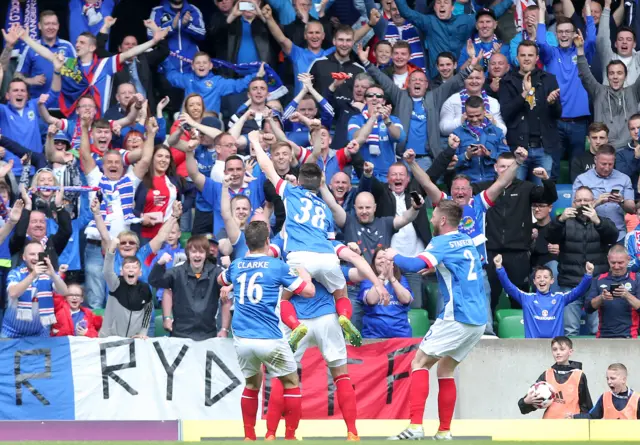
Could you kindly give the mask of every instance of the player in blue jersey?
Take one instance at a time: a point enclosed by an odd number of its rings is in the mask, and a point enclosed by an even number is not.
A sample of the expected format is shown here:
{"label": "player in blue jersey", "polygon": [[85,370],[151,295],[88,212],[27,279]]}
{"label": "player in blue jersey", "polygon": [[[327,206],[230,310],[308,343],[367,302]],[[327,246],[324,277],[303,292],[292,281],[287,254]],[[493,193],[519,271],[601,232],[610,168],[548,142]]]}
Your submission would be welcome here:
{"label": "player in blue jersey", "polygon": [[241,402],[241,406],[246,440],[256,440],[255,428],[258,405],[258,396],[262,381],[261,365],[264,364],[269,374],[278,377],[284,386],[284,407],[286,423],[286,439],[295,440],[295,434],[301,415],[301,397],[296,363],[292,352],[279,328],[279,319],[275,311],[283,287],[294,293],[303,297],[312,297],[316,292],[310,278],[304,269],[294,270],[281,261],[268,256],[269,244],[269,227],[264,221],[254,221],[247,226],[245,233],[249,254],[243,258],[235,260],[225,272],[221,273],[218,279],[220,285],[225,286],[233,285],[235,311],[233,315],[232,324],[234,335],[234,345],[246,383]]}
{"label": "player in blue jersey", "polygon": [[438,279],[439,289],[444,301],[444,307],[436,321],[425,336],[412,362],[410,401],[411,424],[391,440],[415,440],[425,438],[422,424],[425,406],[429,391],[429,369],[438,362],[437,372],[439,383],[438,408],[440,424],[435,440],[451,440],[450,426],[456,399],[456,388],[453,376],[455,368],[468,354],[481,338],[487,320],[485,291],[482,281],[482,265],[473,241],[469,236],[458,231],[458,226],[462,217],[462,210],[454,201],[441,201],[435,209],[431,221],[434,228],[434,237],[424,251],[416,257],[404,257],[392,249],[387,249],[384,254],[387,259],[395,262],[403,271],[416,272],[425,268],[434,268]]}
{"label": "player in blue jersey", "polygon": [[[273,184],[285,207],[286,217],[281,233],[284,240],[284,250],[287,254],[287,263],[293,266],[303,266],[315,280],[322,284],[335,298],[338,311],[350,314],[352,310],[346,291],[346,281],[341,271],[339,260],[329,239],[334,238],[333,230],[334,224],[332,214],[325,202],[318,196],[323,180],[322,170],[315,164],[307,163],[300,167],[297,186],[293,185],[279,176],[271,160],[262,147],[258,131],[254,131],[249,134],[249,140],[255,151],[256,159],[267,179]],[[346,315],[340,315],[339,322],[349,340],[355,345],[361,345],[361,335]],[[291,332],[290,343],[294,349],[307,332],[307,327],[301,323]],[[296,311],[286,299],[281,306],[281,312],[283,319]]]}
{"label": "player in blue jersey", "polygon": [[522,306],[524,320],[525,338],[554,338],[564,334],[564,312],[567,305],[584,295],[589,291],[592,281],[594,266],[591,262],[586,262],[585,269],[585,274],[577,287],[570,291],[564,292],[551,292],[551,286],[554,282],[553,272],[546,266],[539,266],[533,269],[533,283],[537,292],[524,292],[517,288],[509,279],[505,270],[502,265],[502,255],[496,255],[493,260],[499,280],[507,294]]}

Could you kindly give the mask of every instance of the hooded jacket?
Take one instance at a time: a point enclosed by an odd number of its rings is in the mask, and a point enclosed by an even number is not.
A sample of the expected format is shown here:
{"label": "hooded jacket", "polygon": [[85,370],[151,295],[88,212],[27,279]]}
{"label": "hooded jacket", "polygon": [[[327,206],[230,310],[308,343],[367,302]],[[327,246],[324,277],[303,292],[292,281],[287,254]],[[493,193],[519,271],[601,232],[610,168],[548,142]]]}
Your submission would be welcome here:
{"label": "hooded jacket", "polygon": [[628,141],[629,134],[627,124],[628,119],[637,111],[640,100],[640,76],[634,84],[616,91],[609,86],[601,85],[595,78],[591,72],[587,61],[584,55],[578,55],[578,70],[583,84],[589,95],[590,101],[594,109],[594,121],[605,123],[609,129],[609,144],[615,147],[623,147]]}

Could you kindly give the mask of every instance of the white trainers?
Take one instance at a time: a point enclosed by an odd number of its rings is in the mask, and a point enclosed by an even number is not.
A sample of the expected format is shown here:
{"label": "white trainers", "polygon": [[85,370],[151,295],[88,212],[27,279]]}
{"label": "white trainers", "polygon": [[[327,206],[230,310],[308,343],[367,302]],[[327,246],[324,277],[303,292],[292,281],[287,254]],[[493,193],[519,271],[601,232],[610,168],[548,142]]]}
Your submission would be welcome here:
{"label": "white trainers", "polygon": [[419,425],[411,425],[397,435],[388,438],[388,440],[421,440],[425,438],[423,426]]}
{"label": "white trainers", "polygon": [[450,431],[438,431],[434,437],[432,438],[435,440],[454,440]]}

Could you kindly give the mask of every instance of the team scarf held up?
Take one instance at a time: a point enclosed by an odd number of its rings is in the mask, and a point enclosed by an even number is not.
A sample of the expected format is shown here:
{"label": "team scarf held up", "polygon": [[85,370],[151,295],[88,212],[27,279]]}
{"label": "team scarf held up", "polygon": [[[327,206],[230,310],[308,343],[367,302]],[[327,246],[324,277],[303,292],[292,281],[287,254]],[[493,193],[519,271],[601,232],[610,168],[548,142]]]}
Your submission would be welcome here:
{"label": "team scarf held up", "polygon": [[[500,42],[495,34],[494,33],[491,44],[491,49],[487,51],[484,51],[483,56],[483,61],[485,66],[487,65],[493,54],[494,49],[494,45],[499,44],[500,44]],[[481,45],[483,43],[480,37],[478,35],[474,40],[474,46],[477,45]],[[478,52],[478,47],[476,46],[476,52]]]}
{"label": "team scarf held up", "polygon": [[[264,66],[265,74],[265,81],[267,82],[269,94],[268,96],[268,100],[276,100],[288,93],[288,89],[283,84],[277,73],[266,62]],[[215,69],[225,68],[233,71],[239,75],[244,76],[257,73],[260,68],[261,62],[256,62],[235,64],[219,59],[212,59],[211,61]]]}
{"label": "team scarf held up", "polygon": [[[470,97],[466,88],[460,91],[460,96],[462,111],[463,114],[466,113],[466,103],[469,98]],[[481,96],[483,100],[485,112],[487,113],[491,113],[489,101],[489,97],[483,88],[481,91]]]}
{"label": "team scarf held up", "polygon": [[[37,301],[40,320],[42,326],[47,327],[57,322],[54,312],[54,308],[52,286],[51,278],[47,274],[38,275],[38,277],[26,291],[18,298],[16,319],[24,321],[33,321],[33,303]],[[19,270],[23,275],[29,273],[28,267],[24,267]]]}
{"label": "team scarf held up", "polygon": [[102,99],[99,91],[93,83],[95,76],[104,68],[104,64],[109,63],[109,58],[99,59],[95,53],[93,59],[88,71],[88,75],[85,75],[79,66],[79,59],[73,58],[67,58],[61,70],[61,77],[62,85],[59,103],[61,112],[67,117],[71,116],[75,112],[77,104],[80,98],[88,94],[93,97],[97,105],[97,111],[95,119],[100,119]]}
{"label": "team scarf held up", "polygon": [[401,26],[397,26],[389,19],[385,35],[385,40],[387,40],[393,44],[398,41],[403,40],[409,44],[410,48],[410,62],[421,69],[425,69],[425,62],[423,46],[420,36],[416,28],[408,22]]}
{"label": "team scarf held up", "polygon": [[[37,0],[26,0],[23,11],[21,0],[11,0],[9,4],[4,29],[8,31],[15,24],[22,25],[27,31],[29,35],[33,40],[37,40],[39,36],[38,24],[39,18],[39,13],[37,4]],[[21,39],[16,44],[12,53],[13,57],[21,53],[25,45]]]}
{"label": "team scarf held up", "polygon": [[[104,220],[108,230],[110,230],[110,223],[106,216],[111,212],[111,202],[119,198],[121,201],[121,207],[124,215],[124,219],[127,224],[135,223],[135,216],[133,212],[134,206],[134,190],[132,181],[126,176],[121,179],[116,183],[103,176],[99,183],[99,187],[102,193],[103,198],[100,204],[100,211],[101,215]],[[95,221],[91,221],[88,227],[95,227]]]}

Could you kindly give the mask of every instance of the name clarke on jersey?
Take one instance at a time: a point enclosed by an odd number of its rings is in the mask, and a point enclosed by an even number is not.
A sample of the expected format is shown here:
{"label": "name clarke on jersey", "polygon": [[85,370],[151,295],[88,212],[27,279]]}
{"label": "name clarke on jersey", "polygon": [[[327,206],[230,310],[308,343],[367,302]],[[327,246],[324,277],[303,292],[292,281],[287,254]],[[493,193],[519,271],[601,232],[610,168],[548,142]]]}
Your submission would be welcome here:
{"label": "name clarke on jersey", "polygon": [[240,269],[247,269],[268,268],[269,266],[269,262],[267,261],[241,261],[237,263],[237,268]]}

